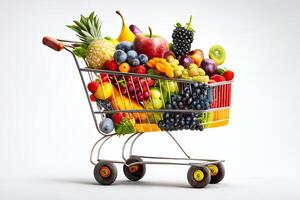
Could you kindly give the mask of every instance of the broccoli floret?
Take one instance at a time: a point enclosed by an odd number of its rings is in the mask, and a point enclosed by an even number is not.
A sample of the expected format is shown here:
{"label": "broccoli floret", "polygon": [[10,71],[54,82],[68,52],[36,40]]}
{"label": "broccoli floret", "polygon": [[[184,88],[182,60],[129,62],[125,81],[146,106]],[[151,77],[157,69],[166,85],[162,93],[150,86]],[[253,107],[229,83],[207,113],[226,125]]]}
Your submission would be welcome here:
{"label": "broccoli floret", "polygon": [[127,118],[122,118],[122,119],[118,125],[116,126],[115,130],[117,134],[117,135],[121,136],[122,135],[133,133],[137,132],[136,131],[134,125],[134,121],[131,120]]}

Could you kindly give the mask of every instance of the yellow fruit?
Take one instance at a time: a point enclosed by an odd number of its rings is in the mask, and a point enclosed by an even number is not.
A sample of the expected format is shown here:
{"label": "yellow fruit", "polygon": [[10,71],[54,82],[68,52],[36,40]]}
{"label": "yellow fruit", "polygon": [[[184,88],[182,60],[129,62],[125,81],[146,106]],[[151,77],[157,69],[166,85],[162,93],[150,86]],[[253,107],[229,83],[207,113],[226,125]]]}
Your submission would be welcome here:
{"label": "yellow fruit", "polygon": [[105,61],[112,59],[115,51],[115,45],[111,42],[101,37],[101,23],[99,19],[93,11],[89,16],[83,16],[82,14],[79,21],[74,21],[75,25],[68,25],[69,28],[76,32],[82,42],[82,45],[87,47],[86,50],[86,59],[89,67],[97,69],[101,69]]}
{"label": "yellow fruit", "polygon": [[99,85],[95,93],[94,94],[95,98],[99,99],[104,100],[108,98],[112,95],[112,85],[110,83],[106,82],[104,83]]}
{"label": "yellow fruit", "polygon": [[109,60],[113,59],[113,55],[115,51],[115,46],[110,42],[105,39],[104,39],[101,38],[96,40],[91,43],[90,44],[87,49],[86,56],[87,61],[90,67],[98,69],[101,69],[106,61]]}
{"label": "yellow fruit", "polygon": [[135,38],[135,35],[134,35],[126,24],[124,18],[120,12],[121,11],[116,11],[117,14],[121,17],[122,21],[122,28],[118,38],[116,39],[120,42],[125,41],[133,42]]}
{"label": "yellow fruit", "polygon": [[145,132],[150,132],[161,131],[161,130],[158,126],[157,124],[152,124],[144,123],[142,124],[135,124],[135,129],[138,130],[136,131],[140,133]]}
{"label": "yellow fruit", "polygon": [[119,67],[119,71],[122,72],[129,72],[130,70],[130,65],[127,63],[126,62],[122,63]]}

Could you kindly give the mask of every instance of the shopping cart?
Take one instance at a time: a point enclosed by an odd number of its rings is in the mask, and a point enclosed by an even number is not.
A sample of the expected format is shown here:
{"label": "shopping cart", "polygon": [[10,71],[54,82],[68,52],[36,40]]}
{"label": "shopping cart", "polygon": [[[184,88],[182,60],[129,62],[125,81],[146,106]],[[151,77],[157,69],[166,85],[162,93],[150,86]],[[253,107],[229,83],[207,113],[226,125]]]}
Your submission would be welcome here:
{"label": "shopping cart", "polygon": [[[208,185],[218,183],[224,178],[225,172],[223,160],[191,158],[171,133],[175,128],[171,126],[168,129],[161,126],[155,126],[159,120],[154,115],[162,119],[165,114],[172,115],[178,114],[181,119],[187,116],[200,116],[200,123],[197,127],[198,130],[228,125],[229,119],[229,114],[231,103],[231,89],[232,81],[220,82],[208,84],[203,84],[197,83],[187,80],[163,77],[163,76],[132,73],[126,73],[88,68],[87,62],[83,59],[78,59],[72,51],[72,48],[76,47],[79,42],[55,39],[48,37],[43,37],[43,44],[57,51],[64,50],[70,52],[74,59],[80,76],[89,105],[95,126],[98,131],[102,136],[94,145],[91,151],[90,158],[90,162],[95,165],[94,170],[94,176],[98,183],[104,185],[110,185],[116,180],[117,174],[117,170],[115,164],[123,164],[123,170],[126,177],[132,181],[138,181],[145,175],[146,169],[146,165],[151,164],[176,165],[183,165],[190,166],[187,175],[188,182],[193,187],[202,188]],[[137,102],[133,99],[138,99],[136,88],[133,96],[128,95],[126,99],[121,99],[116,96],[117,93],[128,92],[128,84],[122,85],[117,80],[138,79],[138,83],[150,78],[155,81],[162,93],[162,82],[166,83],[168,88],[170,82],[176,82],[179,86],[178,91],[183,90],[183,93],[192,93],[193,88],[202,86],[201,95],[206,95],[209,100],[209,106],[205,109],[168,108],[158,109],[137,109],[133,104]],[[123,145],[122,152],[122,160],[109,160],[101,158],[101,150],[106,142],[118,134],[116,133],[105,133],[99,129],[99,123],[105,118],[121,112],[126,114],[135,118],[137,122],[136,131],[127,138]],[[146,156],[133,154],[133,147],[137,140],[142,136],[144,132],[152,132],[155,131],[161,131],[165,132],[183,153],[186,157],[168,157]],[[87,83],[97,79],[101,84],[104,80],[101,74],[105,74],[109,76],[108,83],[116,85],[116,93],[113,92],[111,98],[112,109],[107,108],[107,104],[97,100],[93,102],[90,97],[87,87]],[[172,102],[172,95],[169,89],[164,100]],[[150,102],[154,101],[149,97]]]}

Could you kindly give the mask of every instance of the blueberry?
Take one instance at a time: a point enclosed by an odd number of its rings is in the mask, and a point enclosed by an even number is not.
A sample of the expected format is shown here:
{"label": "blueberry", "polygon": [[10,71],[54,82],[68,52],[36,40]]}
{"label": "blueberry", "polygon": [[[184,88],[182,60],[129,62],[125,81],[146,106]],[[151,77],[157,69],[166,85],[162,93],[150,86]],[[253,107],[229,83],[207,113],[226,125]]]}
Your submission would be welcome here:
{"label": "blueberry", "polygon": [[132,58],[134,59],[131,58],[126,60],[128,61],[128,63],[132,66],[134,67],[140,65],[140,61],[136,58]]}
{"label": "blueberry", "polygon": [[201,104],[197,104],[196,107],[197,110],[201,110]]}
{"label": "blueberry", "polygon": [[174,102],[172,102],[172,108],[176,109],[177,108],[177,104],[174,100]]}
{"label": "blueberry", "polygon": [[194,88],[196,88],[200,85],[196,82],[192,84]]}
{"label": "blueberry", "polygon": [[181,120],[180,123],[180,125],[184,126],[185,125],[185,121],[183,120]]}
{"label": "blueberry", "polygon": [[196,106],[197,104],[196,100],[195,102],[194,100],[192,103],[193,106]]}
{"label": "blueberry", "polygon": [[132,50],[131,50],[127,52],[127,58],[128,60],[137,58],[138,55],[136,51]]}
{"label": "blueberry", "polygon": [[128,51],[133,49],[133,43],[126,41],[122,41],[124,42],[120,42],[116,47],[117,50],[123,50],[124,52],[128,52]]}
{"label": "blueberry", "polygon": [[186,119],[186,123],[187,122],[191,121],[191,117],[188,116]]}
{"label": "blueberry", "polygon": [[148,58],[147,55],[143,54],[141,54],[137,57],[139,58],[141,64],[145,64],[148,62]]}
{"label": "blueberry", "polygon": [[175,122],[174,118],[170,118],[170,123],[174,124],[173,123]]}
{"label": "blueberry", "polygon": [[170,113],[166,112],[165,114],[164,112],[164,119],[168,119],[170,117]]}
{"label": "blueberry", "polygon": [[115,50],[114,57],[113,55],[115,61],[116,61],[118,65],[126,61],[127,57],[127,54],[122,50],[117,50],[116,52]]}

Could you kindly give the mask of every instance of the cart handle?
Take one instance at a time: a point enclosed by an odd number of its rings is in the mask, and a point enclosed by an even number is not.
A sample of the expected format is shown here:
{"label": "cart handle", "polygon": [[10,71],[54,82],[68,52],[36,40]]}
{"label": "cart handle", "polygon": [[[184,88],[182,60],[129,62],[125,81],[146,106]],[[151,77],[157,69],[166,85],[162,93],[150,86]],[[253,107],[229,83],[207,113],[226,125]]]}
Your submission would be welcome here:
{"label": "cart handle", "polygon": [[59,41],[54,38],[48,36],[44,36],[46,37],[43,37],[42,43],[52,49],[58,51],[62,51],[60,50],[64,49],[64,45],[63,43]]}

